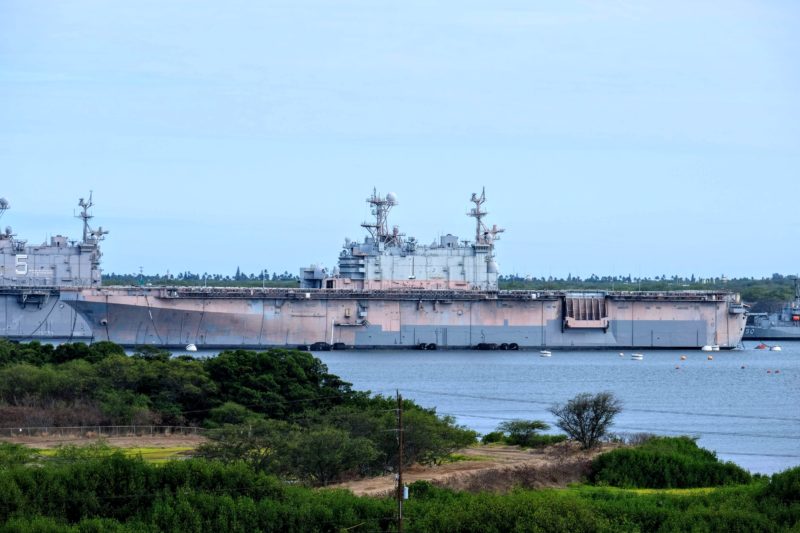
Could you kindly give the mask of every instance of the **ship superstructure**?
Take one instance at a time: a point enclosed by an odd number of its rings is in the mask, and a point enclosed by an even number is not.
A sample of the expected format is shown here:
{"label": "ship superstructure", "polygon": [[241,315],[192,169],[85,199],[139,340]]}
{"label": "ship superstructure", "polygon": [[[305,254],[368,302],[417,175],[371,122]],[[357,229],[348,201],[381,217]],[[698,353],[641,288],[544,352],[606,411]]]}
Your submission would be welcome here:
{"label": "ship superstructure", "polygon": [[405,238],[397,226],[388,229],[388,213],[398,203],[394,192],[381,197],[375,190],[367,201],[376,220],[360,224],[369,232],[362,242],[354,242],[347,238],[337,264],[330,276],[327,270],[314,266],[300,270],[301,289],[389,290],[394,289],[415,289],[497,291],[498,268],[494,256],[494,243],[503,230],[495,225],[489,229],[482,220],[488,213],[481,207],[486,200],[485,191],[478,195],[473,193],[471,201],[474,205],[467,214],[476,220],[475,239],[461,241],[452,234],[444,235],[429,245],[420,244],[414,237]]}
{"label": "ship superstructure", "polygon": [[[332,272],[316,267],[302,269],[299,288],[105,287],[100,285],[99,242],[106,232],[88,227],[90,202],[83,202],[84,241],[64,246],[63,257],[49,247],[35,250],[70,262],[75,254],[79,263],[43,276],[39,290],[51,292],[44,304],[34,306],[37,320],[18,322],[26,309],[24,291],[31,289],[31,278],[17,276],[4,287],[6,336],[23,339],[62,337],[112,341],[126,346],[151,345],[180,349],[190,343],[202,348],[301,346],[316,348],[534,349],[637,348],[699,348],[708,344],[734,349],[742,338],[746,315],[737,295],[721,291],[642,292],[508,291],[498,290],[495,244],[502,229],[483,224],[485,193],[472,195],[469,215],[475,219],[475,236],[466,242],[447,234],[431,245],[422,245],[388,224],[388,213],[397,203],[396,195],[373,193],[368,200],[375,219],[361,225],[368,233],[362,242],[347,241]],[[86,269],[87,276],[58,277]],[[14,256],[30,249],[13,244]],[[21,259],[4,257],[3,264],[15,265]],[[59,263],[48,259],[38,265]],[[82,281],[68,284],[63,279]]]}
{"label": "ship superstructure", "polygon": [[[83,238],[80,242],[72,241],[62,235],[56,235],[40,245],[30,245],[26,240],[18,239],[9,226],[0,235],[0,301],[3,305],[0,309],[0,334],[6,337],[23,340],[40,339],[92,339],[92,329],[71,307],[64,304],[60,297],[64,290],[101,286],[100,253],[99,243],[108,232],[99,227],[96,231],[90,227],[92,200],[90,195],[89,200],[80,199],[79,204],[81,210],[78,216],[83,222]],[[8,201],[0,198],[0,218],[10,207]]]}

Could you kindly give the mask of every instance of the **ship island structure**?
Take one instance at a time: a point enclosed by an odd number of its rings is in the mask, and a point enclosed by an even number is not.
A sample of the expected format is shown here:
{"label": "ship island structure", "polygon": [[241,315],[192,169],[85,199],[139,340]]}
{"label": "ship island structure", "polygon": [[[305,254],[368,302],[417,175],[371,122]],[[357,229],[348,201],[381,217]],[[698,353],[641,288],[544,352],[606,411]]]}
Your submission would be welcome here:
{"label": "ship island structure", "polygon": [[[723,291],[683,291],[659,292],[499,290],[495,246],[503,229],[485,224],[484,193],[472,195],[469,216],[475,220],[475,233],[468,241],[449,234],[426,246],[389,225],[388,214],[398,203],[395,195],[374,193],[367,199],[374,219],[361,225],[368,232],[363,241],[346,240],[336,267],[330,271],[316,266],[301,269],[298,288],[241,288],[154,286],[102,286],[100,243],[108,232],[90,227],[92,199],[79,201],[84,236],[78,243],[58,234],[37,247],[15,237],[10,228],[0,234],[0,337],[21,341],[111,341],[128,347],[149,345],[178,350],[192,343],[200,349],[293,347],[313,349],[576,349],[699,348],[713,345],[727,350],[740,345],[747,315],[738,295]],[[0,216],[10,207],[4,199],[0,204]]]}

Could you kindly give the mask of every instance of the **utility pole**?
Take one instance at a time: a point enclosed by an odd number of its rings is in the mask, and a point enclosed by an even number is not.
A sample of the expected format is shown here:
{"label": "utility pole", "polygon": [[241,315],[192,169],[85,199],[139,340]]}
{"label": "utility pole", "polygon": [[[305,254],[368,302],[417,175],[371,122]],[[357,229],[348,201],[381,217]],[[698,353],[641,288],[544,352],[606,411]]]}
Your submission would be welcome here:
{"label": "utility pole", "polygon": [[397,389],[397,415],[398,425],[397,429],[398,439],[398,463],[397,486],[396,499],[397,497],[397,529],[399,533],[403,532],[403,502],[404,496],[403,473],[403,422],[402,418],[403,414],[402,397]]}

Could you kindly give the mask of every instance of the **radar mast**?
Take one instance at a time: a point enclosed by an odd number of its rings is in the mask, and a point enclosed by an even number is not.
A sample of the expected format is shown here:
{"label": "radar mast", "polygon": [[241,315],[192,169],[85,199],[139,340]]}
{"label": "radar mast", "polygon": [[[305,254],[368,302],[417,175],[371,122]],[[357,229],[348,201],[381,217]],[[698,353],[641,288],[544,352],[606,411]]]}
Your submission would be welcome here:
{"label": "radar mast", "polygon": [[89,209],[93,206],[92,191],[90,191],[88,203],[84,198],[80,198],[78,204],[81,209],[81,213],[77,217],[83,220],[83,244],[95,244],[104,239],[104,235],[108,234],[108,230],[103,230],[101,225],[97,230],[93,230],[90,226],[88,221],[94,216],[89,213]]}
{"label": "radar mast", "polygon": [[385,197],[381,197],[374,188],[371,196],[366,201],[371,207],[371,214],[376,217],[374,222],[364,222],[360,225],[365,228],[376,242],[380,243],[400,245],[400,235],[398,227],[394,227],[391,234],[388,229],[388,214],[392,207],[398,204],[395,194],[390,192]]}
{"label": "radar mast", "polygon": [[475,245],[492,245],[493,241],[498,240],[498,234],[504,232],[505,230],[494,225],[490,228],[485,225],[481,219],[489,213],[481,209],[486,200],[485,193],[485,187],[483,187],[480,196],[475,193],[473,193],[470,201],[474,203],[475,207],[471,208],[467,215],[476,218],[476,224]]}

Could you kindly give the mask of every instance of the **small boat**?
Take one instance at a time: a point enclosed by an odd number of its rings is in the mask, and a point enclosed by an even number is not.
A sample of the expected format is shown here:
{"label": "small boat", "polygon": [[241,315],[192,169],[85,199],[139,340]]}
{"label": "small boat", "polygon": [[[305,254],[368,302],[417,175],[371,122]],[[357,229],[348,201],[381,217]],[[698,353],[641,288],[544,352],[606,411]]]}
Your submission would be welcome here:
{"label": "small boat", "polygon": [[552,355],[551,351],[546,350],[542,350],[541,352],[540,350],[540,357],[551,357]]}
{"label": "small boat", "polygon": [[191,343],[185,346],[185,350],[188,352],[197,352],[198,349],[197,348],[195,344]]}
{"label": "small boat", "polygon": [[631,359],[634,360],[642,360],[644,356],[643,354],[639,353],[632,353],[631,355]]}
{"label": "small boat", "polygon": [[720,349],[719,345],[704,345],[700,350],[706,352],[711,351],[719,351]]}
{"label": "small boat", "polygon": [[711,345],[712,351],[720,351],[720,346],[718,345]]}
{"label": "small boat", "polygon": [[780,351],[782,350],[780,346],[772,346],[770,349],[770,351]]}

